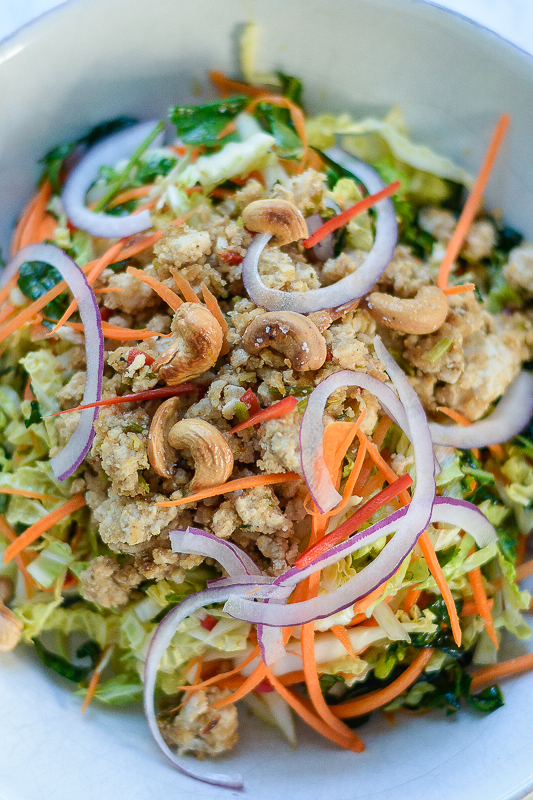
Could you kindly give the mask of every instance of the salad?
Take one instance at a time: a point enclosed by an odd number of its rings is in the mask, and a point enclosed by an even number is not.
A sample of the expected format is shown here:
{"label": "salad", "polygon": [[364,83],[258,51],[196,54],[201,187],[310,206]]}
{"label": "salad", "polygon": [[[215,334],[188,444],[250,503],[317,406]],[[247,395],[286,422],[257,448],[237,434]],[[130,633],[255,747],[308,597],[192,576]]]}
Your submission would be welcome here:
{"label": "salad", "polygon": [[488,713],[504,704],[495,679],[533,666],[531,655],[498,662],[502,634],[528,640],[530,597],[518,583],[533,571],[525,550],[533,519],[533,377],[527,368],[533,354],[533,246],[482,205],[482,194],[510,120],[501,116],[477,177],[410,139],[398,108],[382,120],[325,115],[304,117],[301,81],[280,72],[259,86],[211,74],[222,100],[170,109],[168,134],[163,121],[112,120],[45,155],[39,188],[17,223],[0,290],[0,651],[31,643],[45,666],[73,682],[86,710],[91,701],[114,705],[143,700],[151,733],[173,765],[186,774],[222,786],[242,789],[241,779],[194,767],[181,756],[216,757],[238,741],[237,701],[241,700],[295,744],[295,713],[324,737],[357,753],[365,747],[358,728],[372,712]]}

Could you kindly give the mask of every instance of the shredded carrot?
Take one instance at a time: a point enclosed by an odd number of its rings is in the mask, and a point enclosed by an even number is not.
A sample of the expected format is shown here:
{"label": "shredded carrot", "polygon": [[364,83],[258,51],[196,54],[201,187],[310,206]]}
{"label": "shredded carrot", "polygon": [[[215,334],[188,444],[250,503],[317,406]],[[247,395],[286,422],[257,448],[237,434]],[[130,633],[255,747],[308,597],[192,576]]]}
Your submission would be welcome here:
{"label": "shredded carrot", "polygon": [[12,258],[21,247],[20,242],[23,232],[30,216],[38,200],[39,192],[37,192],[28,202],[22,211],[15,228],[11,242],[10,254]]}
{"label": "shredded carrot", "polygon": [[122,192],[115,196],[108,204],[108,208],[113,208],[123,203],[125,203],[131,200],[142,198],[148,195],[155,186],[155,183],[137,187]]}
{"label": "shredded carrot", "polygon": [[[360,441],[366,440],[366,447],[369,454],[379,470],[384,474],[387,481],[392,484],[398,480],[398,477],[384,459],[375,445],[360,431],[358,431],[357,435]],[[404,491],[399,494],[400,501],[405,505],[410,503],[410,497],[407,491]]]}
{"label": "shredded carrot", "polygon": [[8,546],[4,553],[4,563],[8,564],[12,559],[35,541],[45,532],[51,527],[63,519],[86,505],[86,501],[83,495],[80,493],[71,498],[58,508],[48,514],[40,520],[29,527],[13,542]]}
{"label": "shredded carrot", "polygon": [[443,289],[444,294],[448,296],[453,296],[474,291],[475,291],[475,284],[471,283],[466,284],[458,285],[448,287]]}
{"label": "shredded carrot", "polygon": [[320,686],[316,663],[314,638],[315,640],[314,622],[302,625],[301,632],[301,646],[303,670],[306,684],[310,698],[316,712],[326,725],[346,740],[346,746],[357,752],[362,752],[364,745],[359,736],[348,728],[345,724],[340,722],[328,706],[323,696]]}
{"label": "shredded carrot", "polygon": [[0,324],[4,322],[15,312],[16,308],[11,302],[7,302],[4,306],[0,311]]}
{"label": "shredded carrot", "polygon": [[242,82],[231,80],[222,73],[218,71],[211,71],[208,73],[210,79],[214,84],[222,96],[227,96],[233,94],[242,94],[254,97],[261,97],[269,94],[269,90],[262,87],[252,85]]}
{"label": "shredded carrot", "polygon": [[[485,591],[481,569],[477,567],[467,573],[479,614],[483,621],[487,633],[497,649],[499,645],[488,599]],[[475,547],[472,551],[474,553]]]}
{"label": "shredded carrot", "polygon": [[418,541],[427,564],[432,575],[444,599],[449,616],[453,635],[457,646],[461,645],[462,634],[456,607],[450,590],[443,573],[427,530],[421,534]]}
{"label": "shredded carrot", "polygon": [[246,109],[247,113],[252,114],[259,103],[263,102],[268,104],[275,105],[288,110],[295,130],[302,142],[303,146],[303,152],[299,171],[303,171],[308,162],[309,147],[305,123],[305,118],[301,108],[285,97],[271,94],[263,94],[252,101]]}
{"label": "shredded carrot", "polygon": [[31,244],[38,243],[43,240],[40,237],[40,229],[46,214],[46,207],[53,191],[49,181],[45,180],[41,186],[35,197],[35,201],[27,218],[24,228],[21,230],[18,242],[18,249]]}
{"label": "shredded carrot", "polygon": [[516,580],[521,581],[533,574],[533,559],[531,559],[519,565],[517,569]]}
{"label": "shredded carrot", "polygon": [[284,416],[294,409],[298,405],[298,401],[296,397],[290,395],[255,414],[231,429],[228,433],[232,434],[259,423],[265,421],[278,418]]}
{"label": "shredded carrot", "polygon": [[[109,323],[102,321],[101,325],[104,338],[111,339],[118,341],[139,341],[155,337],[168,337],[168,334],[163,334],[146,329],[133,329],[120,326],[110,325]],[[84,327],[83,323],[65,322],[64,325],[76,331],[84,332]]]}
{"label": "shredded carrot", "polygon": [[404,599],[403,610],[408,613],[414,605],[416,605],[422,592],[422,590],[418,588],[418,583],[410,587]]}
{"label": "shredded carrot", "polygon": [[516,562],[515,562],[517,566],[521,565],[524,561],[528,538],[527,534],[521,534],[517,545],[516,552]]}
{"label": "shredded carrot", "polygon": [[4,486],[0,486],[0,494],[5,494],[18,495],[23,497],[45,501],[58,502],[59,498],[46,494]]}
{"label": "shredded carrot", "polygon": [[[464,601],[461,611],[461,617],[475,616],[479,614],[479,610],[477,602],[473,601]],[[489,611],[491,611],[493,606],[494,602],[493,598],[488,598],[487,603]]]}
{"label": "shredded carrot", "polygon": [[161,282],[139,269],[129,266],[127,272],[149,286],[156,293],[168,304],[173,311],[177,311],[183,302],[178,295]]}
{"label": "shredded carrot", "polygon": [[533,669],[533,652],[501,662],[497,664],[482,668],[470,674],[472,679],[471,689],[474,689],[483,684],[519,673]]}
{"label": "shredded carrot", "polygon": [[260,657],[260,649],[258,645],[235,667],[231,670],[217,674],[199,683],[189,686],[182,686],[180,689],[187,692],[192,692],[220,682],[220,681],[238,674],[256,658]]}
{"label": "shredded carrot", "polygon": [[175,500],[155,503],[158,507],[172,507],[190,503],[195,503],[203,499],[244,489],[260,486],[272,485],[291,481],[302,480],[299,474],[292,472],[286,473],[277,473],[256,475],[234,480],[218,486],[203,490],[191,495]]}
{"label": "shredded carrot", "polygon": [[449,242],[443,259],[439,268],[437,284],[441,289],[445,289],[448,284],[449,275],[453,264],[459,253],[480,205],[482,197],[500,146],[510,122],[509,114],[502,114],[498,121],[482,164],[478,173],[472,189],[464,206],[452,236]]}
{"label": "shredded carrot", "polygon": [[313,233],[313,234],[303,241],[303,246],[308,249],[313,247],[334,231],[343,226],[357,215],[367,210],[380,201],[389,197],[400,189],[401,185],[399,181],[394,181],[375,194],[367,196],[339,214],[328,220]]}
{"label": "shredded carrot", "polygon": [[349,739],[324,723],[308,706],[303,700],[305,699],[296,697],[292,691],[288,689],[272,674],[271,670],[265,667],[266,676],[276,691],[310,727],[329,740],[343,747],[360,753],[364,748],[364,743],[355,734]]}
{"label": "shredded carrot", "polygon": [[215,296],[210,291],[203,281],[200,286],[203,296],[204,302],[207,308],[219,323],[223,333],[223,344],[219,355],[226,355],[229,351],[229,345],[227,341],[228,325],[224,315]]}
{"label": "shredded carrot", "polygon": [[331,625],[331,631],[336,637],[343,646],[347,652],[352,658],[356,658],[356,654],[346,628],[345,626],[341,625]]}
{"label": "shredded carrot", "polygon": [[413,684],[426,667],[434,652],[433,648],[423,648],[402,675],[386,687],[374,691],[360,697],[331,706],[332,712],[342,720],[367,714],[389,703]]}
{"label": "shredded carrot", "polygon": [[124,289],[120,287],[101,287],[103,288],[93,289],[95,295],[107,294],[114,293],[123,293]]}
{"label": "shredded carrot", "polygon": [[112,397],[93,402],[89,404],[81,405],[49,415],[45,418],[50,418],[69,413],[81,411],[88,408],[93,408],[133,402],[141,402],[170,397],[194,392],[197,387],[190,383],[187,383],[175,386],[168,386],[125,395]]}
{"label": "shredded carrot", "polygon": [[[18,571],[22,574],[27,594],[30,596],[35,588],[42,589],[28,571],[27,568],[24,555],[20,554],[14,558]],[[4,517],[0,514],[0,532],[12,543],[17,540],[17,535],[13,529],[8,524]]]}
{"label": "shredded carrot", "polygon": [[182,294],[186,302],[197,303],[201,302],[197,294],[188,280],[183,277],[175,268],[169,268],[175,283],[179,290]]}
{"label": "shredded carrot", "polygon": [[80,710],[84,714],[92,699],[102,674],[109,661],[111,654],[115,646],[111,645],[105,648],[95,668],[91,677],[83,703]]}
{"label": "shredded carrot", "polygon": [[247,679],[230,695],[224,698],[218,700],[213,703],[213,708],[220,708],[238,701],[254,690],[257,685],[263,681],[267,673],[267,668],[263,661],[261,661]]}
{"label": "shredded carrot", "polygon": [[414,483],[409,475],[405,474],[368,501],[340,526],[301,554],[294,564],[300,569],[309,565],[314,559],[328,551],[332,547],[345,540],[392,498]]}
{"label": "shredded carrot", "polygon": [[386,415],[382,415],[376,427],[372,436],[372,441],[376,448],[380,450],[392,423],[390,419]]}

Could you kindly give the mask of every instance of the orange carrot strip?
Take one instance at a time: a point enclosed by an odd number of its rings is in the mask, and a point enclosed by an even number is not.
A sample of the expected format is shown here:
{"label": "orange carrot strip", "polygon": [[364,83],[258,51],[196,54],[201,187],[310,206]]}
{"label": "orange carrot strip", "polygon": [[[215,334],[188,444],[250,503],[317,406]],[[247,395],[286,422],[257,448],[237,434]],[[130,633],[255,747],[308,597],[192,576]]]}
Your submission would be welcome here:
{"label": "orange carrot strip", "polygon": [[524,560],[528,537],[526,534],[521,534],[516,550],[516,565],[518,566],[522,564]]}
{"label": "orange carrot strip", "polygon": [[331,628],[331,632],[333,633],[349,654],[352,658],[356,658],[356,654],[346,628],[342,625],[333,625]]}
{"label": "orange carrot strip", "polygon": [[256,475],[234,480],[218,486],[203,490],[191,495],[175,500],[155,503],[158,507],[172,507],[190,503],[195,503],[206,498],[228,493],[242,489],[270,485],[292,481],[301,480],[301,476],[293,472],[279,473]]}
{"label": "orange carrot strip", "polygon": [[245,658],[233,669],[216,675],[192,686],[182,686],[180,689],[187,692],[196,691],[216,683],[217,684],[222,680],[223,680],[238,674],[256,658],[260,656],[260,649],[258,644],[246,658]]}
{"label": "orange carrot strip", "polygon": [[12,258],[20,248],[20,241],[29,218],[38,200],[39,193],[36,193],[28,202],[22,211],[15,228],[11,242],[10,254]]}
{"label": "orange carrot strip", "polygon": [[178,309],[183,303],[176,293],[174,292],[165,285],[156,279],[144,273],[142,270],[129,266],[126,271],[146,284],[155,292],[171,307],[173,311],[177,311]]}
{"label": "orange carrot strip", "polygon": [[533,653],[531,653],[501,662],[497,664],[482,668],[471,673],[472,678],[471,689],[474,689],[483,684],[488,683],[501,678],[533,669]]}
{"label": "orange carrot strip", "polygon": [[[37,588],[41,590],[41,588],[30,574],[27,569],[23,556],[20,554],[15,557],[15,562],[19,571],[22,575],[24,580],[26,590],[29,597],[31,594],[33,589]],[[17,541],[17,535],[13,529],[9,526],[4,517],[0,514],[0,531],[11,543]]]}
{"label": "orange carrot strip", "polygon": [[[464,601],[461,611],[461,617],[475,616],[479,614],[479,609],[477,603],[474,601]],[[489,610],[493,610],[492,609],[494,601],[493,598],[488,598],[487,602]]]}
{"label": "orange carrot strip", "polygon": [[109,661],[110,656],[114,646],[108,646],[103,652],[95,668],[91,677],[83,703],[80,710],[84,714],[92,699],[102,674]]}
{"label": "orange carrot strip", "polygon": [[308,249],[313,247],[334,231],[343,226],[357,215],[367,210],[380,201],[389,197],[400,189],[401,185],[399,181],[394,181],[375,194],[367,196],[339,214],[328,220],[313,233],[313,234],[303,241],[303,246]]}
{"label": "orange carrot strip", "polygon": [[498,650],[499,644],[491,613],[491,609],[489,603],[484,587],[481,569],[477,567],[467,573],[479,614],[483,621],[487,633]]}
{"label": "orange carrot strip", "polygon": [[510,122],[509,114],[501,114],[495,129],[488,148],[472,189],[464,206],[452,236],[449,242],[443,259],[440,265],[436,284],[443,290],[447,287],[450,272],[453,264],[459,253],[480,205],[483,193],[487,183],[500,146]]}
{"label": "orange carrot strip", "polygon": [[523,563],[518,566],[516,580],[521,581],[533,574],[533,558]]}
{"label": "orange carrot strip", "polygon": [[383,444],[385,438],[392,423],[390,419],[384,414],[380,419],[376,427],[372,436],[372,441],[377,449],[380,450]]}
{"label": "orange carrot strip", "polygon": [[458,616],[454,600],[439,563],[428,533],[426,529],[421,535],[418,541],[425,559],[432,575],[444,599],[450,619],[452,631],[457,646],[460,646],[462,635]]}
{"label": "orange carrot strip", "polygon": [[277,402],[270,406],[251,416],[246,420],[232,428],[228,433],[232,434],[264,421],[278,418],[287,414],[291,411],[298,405],[298,401],[296,397],[290,395]]}
{"label": "orange carrot strip", "polygon": [[383,689],[379,689],[357,698],[331,706],[332,712],[341,719],[345,719],[365,715],[390,702],[411,686],[423,671],[434,652],[433,648],[423,648],[399,678]]}
{"label": "orange carrot strip", "polygon": [[37,193],[35,197],[35,201],[19,238],[19,248],[42,241],[39,236],[39,230],[45,214],[47,205],[52,193],[52,188],[49,181],[45,180]]}
{"label": "orange carrot strip", "polygon": [[[159,336],[164,337],[168,337],[168,335],[146,329],[136,329],[124,328],[120,326],[115,326],[102,321],[102,331],[104,338],[111,339],[118,341],[139,341],[150,338]],[[65,322],[64,325],[74,330],[84,332],[84,328],[83,323]]]}
{"label": "orange carrot strip", "polygon": [[231,94],[243,94],[255,97],[261,97],[269,94],[269,90],[263,87],[255,86],[242,82],[230,79],[222,73],[218,71],[209,71],[209,77],[219,91],[222,96],[227,96]]}
{"label": "orange carrot strip", "polygon": [[95,289],[93,290],[95,295],[114,293],[120,293],[124,292],[124,289],[119,287],[103,287],[101,288]]}
{"label": "orange carrot strip", "polygon": [[410,587],[404,599],[403,610],[408,613],[414,605],[416,605],[423,591],[418,588],[418,583]]}
{"label": "orange carrot strip", "polygon": [[44,216],[39,226],[37,237],[39,242],[44,242],[45,240],[49,240],[53,239],[57,225],[58,224],[56,220],[52,215],[47,213]]}
{"label": "orange carrot strip", "polygon": [[255,689],[256,686],[265,678],[266,674],[267,668],[262,660],[250,675],[234,693],[213,703],[213,707],[220,708],[238,701]]}
{"label": "orange carrot strip", "polygon": [[309,726],[329,740],[343,747],[360,753],[364,748],[364,743],[358,738],[354,741],[340,734],[334,729],[324,723],[317,715],[313,713],[305,702],[303,698],[299,699],[292,691],[288,689],[272,674],[271,670],[265,667],[266,676],[271,684],[278,693]]}
{"label": "orange carrot strip", "polygon": [[488,448],[493,456],[494,457],[504,461],[505,457],[505,452],[501,444],[496,444],[494,445],[488,445]]}
{"label": "orange carrot strip", "polygon": [[200,303],[201,301],[189,282],[174,268],[169,268],[175,283],[178,288],[187,302]]}
{"label": "orange carrot strip", "polygon": [[296,560],[295,565],[301,569],[309,565],[313,560],[344,540],[353,533],[391,499],[414,483],[409,475],[405,474],[358,509],[349,519],[336,529],[328,534],[317,544],[310,547]]}
{"label": "orange carrot strip", "polygon": [[352,731],[333,714],[324,699],[320,686],[316,663],[314,638],[315,640],[314,622],[302,625],[301,632],[301,648],[304,676],[310,699],[318,715],[328,727],[335,731],[346,740],[346,746],[361,753],[365,746],[359,736]]}
{"label": "orange carrot strip", "polygon": [[[375,445],[362,434],[361,431],[357,431],[357,436],[361,442],[366,439],[366,443],[367,451],[379,470],[384,474],[387,481],[391,484],[397,481],[398,477],[396,474],[386,462]],[[410,497],[407,491],[403,491],[399,496],[401,502],[405,505],[410,503]]]}
{"label": "orange carrot strip", "polygon": [[226,355],[229,350],[229,346],[227,342],[228,324],[216,298],[207,287],[203,281],[200,286],[202,292],[205,305],[217,320],[219,323],[223,332],[223,345],[220,352],[221,355]]}
{"label": "orange carrot strip", "polygon": [[444,294],[448,296],[453,296],[473,291],[475,291],[475,284],[471,283],[466,284],[458,285],[448,287],[443,289]]}
{"label": "orange carrot strip", "polygon": [[155,184],[149,184],[143,186],[137,187],[121,192],[109,201],[108,208],[113,208],[121,204],[129,201],[133,199],[137,199],[146,197],[155,186]]}
{"label": "orange carrot strip", "polygon": [[83,495],[80,493],[71,498],[58,508],[48,514],[40,520],[32,525],[13,542],[7,548],[4,553],[4,563],[7,564],[17,555],[39,538],[44,532],[67,516],[73,513],[86,505],[86,501]]}
{"label": "orange carrot strip", "polygon": [[46,494],[4,486],[0,486],[0,494],[6,494],[17,495],[32,499],[35,499],[43,501],[47,501],[58,502],[59,498]]}
{"label": "orange carrot strip", "polygon": [[4,306],[0,311],[0,324],[4,322],[15,312],[16,308],[11,302],[7,302]]}

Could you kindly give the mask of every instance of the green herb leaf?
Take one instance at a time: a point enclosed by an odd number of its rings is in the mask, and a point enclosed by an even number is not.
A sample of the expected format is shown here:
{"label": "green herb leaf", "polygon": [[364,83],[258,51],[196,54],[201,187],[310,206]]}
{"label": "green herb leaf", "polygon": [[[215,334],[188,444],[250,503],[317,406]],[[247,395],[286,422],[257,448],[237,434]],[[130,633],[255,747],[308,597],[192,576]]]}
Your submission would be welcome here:
{"label": "green herb leaf", "polygon": [[278,70],[276,74],[280,82],[282,95],[286,97],[298,106],[302,107],[302,96],[303,88],[301,80],[296,77],[288,75]]}
{"label": "green herb leaf", "polygon": [[290,114],[288,110],[268,103],[258,103],[254,115],[262,128],[272,135],[275,139],[275,143],[279,157],[287,159],[294,159],[301,158],[303,151],[302,141],[294,129],[291,119]]}
{"label": "green herb leaf", "polygon": [[[54,266],[42,261],[32,261],[30,262],[25,262],[21,265],[19,278],[17,284],[24,296],[31,300],[36,300],[56,285],[62,280],[60,273]],[[68,297],[67,293],[63,293],[46,305],[44,309],[46,315],[58,320],[62,314],[66,310],[68,303]]]}
{"label": "green herb leaf", "polygon": [[481,712],[490,713],[504,705],[504,701],[501,691],[496,684],[485,689],[480,693],[476,695],[467,696],[467,703]]}
{"label": "green herb leaf", "polygon": [[25,419],[24,424],[27,430],[31,425],[42,422],[42,417],[38,401],[32,399],[31,404],[31,410],[29,418]]}
{"label": "green herb leaf", "polygon": [[94,667],[100,655],[100,649],[96,643],[92,641],[88,641],[79,647],[75,655],[80,658],[89,657],[91,661],[90,666],[76,666],[61,656],[54,653],[46,648],[39,640],[35,639],[34,644],[37,652],[40,658],[45,665],[67,679],[72,681],[78,683],[85,679]]}
{"label": "green herb leaf", "polygon": [[176,106],[170,109],[169,116],[176,128],[178,137],[185,143],[191,145],[205,145],[210,146],[216,143],[218,134],[222,131],[225,125],[243,111],[250,101],[248,97],[243,96],[201,105]]}

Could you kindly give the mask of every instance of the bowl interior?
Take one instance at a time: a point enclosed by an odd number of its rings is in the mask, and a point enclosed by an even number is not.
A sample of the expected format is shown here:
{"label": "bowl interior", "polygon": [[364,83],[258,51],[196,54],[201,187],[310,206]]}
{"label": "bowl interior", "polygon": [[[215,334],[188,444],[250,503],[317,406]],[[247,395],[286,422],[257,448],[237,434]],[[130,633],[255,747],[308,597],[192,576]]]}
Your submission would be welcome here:
{"label": "bowl interior", "polygon": [[[237,0],[182,2],[166,0],[71,0],[0,45],[0,244],[7,253],[12,227],[37,178],[39,158],[56,144],[80,136],[91,126],[109,117],[164,115],[167,107],[177,102],[201,100],[213,95],[206,75],[209,68],[235,73],[238,27],[251,18],[261,26],[257,66],[262,71],[277,69],[303,77],[308,110],[382,115],[393,105],[400,105],[413,138],[451,156],[474,173],[500,112],[509,111],[513,124],[488,188],[488,203],[502,209],[506,221],[533,238],[533,155],[532,120],[533,62],[526,54],[459,17],[415,0],[310,0],[288,3],[284,0],[257,0],[252,7]],[[248,795],[256,800],[309,796],[310,782],[315,798],[362,798],[402,800],[431,789],[432,800],[515,797],[533,781],[532,751],[533,676],[524,676],[506,685],[506,706],[492,716],[400,718],[394,726],[377,717],[361,731],[369,746],[362,756],[341,752],[301,729],[302,747],[293,754],[271,729],[245,721],[239,749],[218,768],[244,773]],[[15,653],[3,659],[0,675],[0,716],[9,735],[3,745],[0,793],[21,800],[36,796],[93,798],[95,786],[106,784],[106,794],[139,798],[169,791],[180,798],[226,798],[230,793],[183,779],[161,761],[138,714],[92,708],[82,719],[78,701],[66,687],[44,675],[29,653]],[[32,727],[33,750],[30,770],[20,756]]]}

